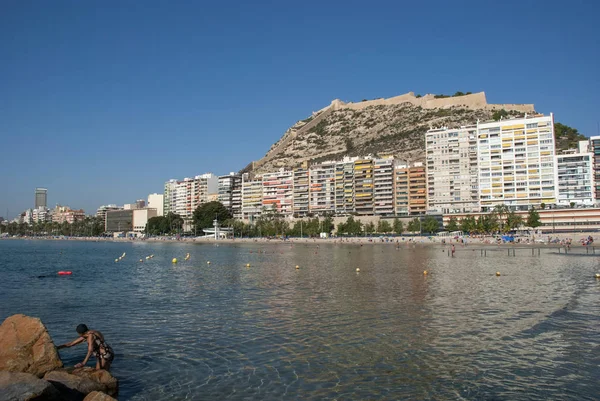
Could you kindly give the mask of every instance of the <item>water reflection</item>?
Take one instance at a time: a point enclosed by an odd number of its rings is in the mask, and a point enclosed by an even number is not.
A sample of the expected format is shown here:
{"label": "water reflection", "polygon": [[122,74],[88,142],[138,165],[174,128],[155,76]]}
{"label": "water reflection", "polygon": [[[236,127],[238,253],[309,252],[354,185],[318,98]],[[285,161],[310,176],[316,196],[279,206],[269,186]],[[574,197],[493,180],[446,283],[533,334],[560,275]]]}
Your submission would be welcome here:
{"label": "water reflection", "polygon": [[[452,259],[444,248],[392,244],[364,245],[352,244],[320,245],[309,243],[289,245],[240,244],[215,246],[189,244],[41,242],[0,241],[0,271],[6,280],[0,283],[0,318],[19,312],[42,317],[57,343],[70,340],[76,324],[83,322],[102,331],[118,353],[113,372],[121,379],[121,400],[192,399],[458,399],[594,399],[598,393],[599,306],[600,283],[594,280],[597,259],[550,254],[546,249],[539,257],[520,250],[514,258],[490,249],[486,258],[474,247],[460,248]],[[31,279],[33,275],[55,270],[73,270],[72,278]],[[77,363],[85,351],[74,348],[61,354],[66,363]],[[125,260],[114,264],[114,257],[127,252]],[[182,261],[188,251],[192,258]],[[181,261],[172,265],[175,256]]]}

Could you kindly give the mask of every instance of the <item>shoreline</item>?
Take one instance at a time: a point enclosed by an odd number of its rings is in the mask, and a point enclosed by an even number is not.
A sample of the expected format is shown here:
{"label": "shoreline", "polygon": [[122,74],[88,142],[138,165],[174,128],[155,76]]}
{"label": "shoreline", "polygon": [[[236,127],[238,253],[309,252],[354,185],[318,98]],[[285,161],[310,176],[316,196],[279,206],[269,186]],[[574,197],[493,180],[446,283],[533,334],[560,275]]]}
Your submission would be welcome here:
{"label": "shoreline", "polygon": [[[285,239],[275,238],[230,238],[217,240],[213,238],[175,237],[153,237],[144,239],[134,238],[78,237],[58,237],[50,236],[28,237],[5,237],[0,240],[26,240],[102,242],[129,243],[140,243],[144,242],[159,243],[219,244],[272,244],[279,245],[312,244],[319,245],[323,244],[386,245],[424,245],[428,246],[435,245],[455,245],[468,246],[472,245],[493,246],[546,246],[550,245],[559,246],[575,246],[586,247],[582,242],[590,236],[594,238],[598,233],[594,232],[582,232],[578,233],[564,233],[519,237],[520,241],[509,242],[497,241],[498,236],[489,235],[467,236],[455,238],[451,237],[425,236],[394,236],[388,237],[384,235],[371,237],[341,237],[319,238],[289,238]],[[588,245],[593,247],[595,242]]]}

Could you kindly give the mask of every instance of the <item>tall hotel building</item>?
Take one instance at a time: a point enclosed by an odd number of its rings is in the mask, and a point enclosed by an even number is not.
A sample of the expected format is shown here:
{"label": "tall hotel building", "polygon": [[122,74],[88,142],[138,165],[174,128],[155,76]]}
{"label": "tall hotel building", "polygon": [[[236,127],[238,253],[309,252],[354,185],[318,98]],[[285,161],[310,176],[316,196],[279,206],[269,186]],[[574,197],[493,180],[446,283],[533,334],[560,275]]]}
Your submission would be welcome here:
{"label": "tall hotel building", "polygon": [[426,135],[427,182],[428,192],[428,212],[444,213],[479,212],[478,177],[477,142],[477,129],[475,125],[452,129],[443,128],[429,130]]}
{"label": "tall hotel building", "polygon": [[324,162],[320,164],[312,166],[309,173],[309,207],[311,213],[322,215],[326,213],[331,213],[335,212],[336,193],[336,162]]}
{"label": "tall hotel building", "polygon": [[477,143],[478,151],[480,204],[482,211],[490,211],[495,205],[504,204],[516,210],[527,210],[532,206],[539,207],[541,203],[552,204],[556,203],[557,193],[553,115],[548,116],[537,116],[497,121],[478,124],[478,134]]}

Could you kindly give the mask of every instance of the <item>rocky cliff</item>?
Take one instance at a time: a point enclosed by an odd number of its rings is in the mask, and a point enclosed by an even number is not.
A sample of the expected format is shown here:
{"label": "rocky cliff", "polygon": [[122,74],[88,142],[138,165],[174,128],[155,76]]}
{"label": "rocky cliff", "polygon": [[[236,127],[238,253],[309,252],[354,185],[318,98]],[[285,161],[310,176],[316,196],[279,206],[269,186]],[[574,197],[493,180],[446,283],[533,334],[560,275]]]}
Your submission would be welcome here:
{"label": "rocky cliff", "polygon": [[316,112],[312,116],[293,125],[271,148],[262,159],[249,164],[243,171],[258,174],[282,168],[293,168],[306,161],[312,163],[324,160],[336,160],[344,156],[381,155],[391,155],[412,161],[422,161],[424,157],[425,140],[424,135],[429,128],[445,126],[452,127],[474,124],[479,120],[484,121],[492,119],[494,112],[504,109],[509,115],[516,116],[535,112],[532,104],[488,104],[484,93],[450,96],[432,95],[416,96],[411,92],[397,97],[350,103],[335,100],[328,106]]}

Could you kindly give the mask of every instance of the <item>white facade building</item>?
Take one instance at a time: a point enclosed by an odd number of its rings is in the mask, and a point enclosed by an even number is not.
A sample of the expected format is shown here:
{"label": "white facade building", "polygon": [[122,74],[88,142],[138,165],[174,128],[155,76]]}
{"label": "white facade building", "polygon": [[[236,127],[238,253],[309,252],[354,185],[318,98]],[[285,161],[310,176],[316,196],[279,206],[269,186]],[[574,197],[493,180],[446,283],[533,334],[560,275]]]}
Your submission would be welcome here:
{"label": "white facade building", "polygon": [[427,197],[428,201],[427,210],[431,212],[444,213],[479,212],[477,142],[477,125],[451,129],[445,128],[429,130],[426,134],[427,182]]}
{"label": "white facade building", "polygon": [[479,194],[482,211],[488,211],[500,203],[517,210],[527,210],[532,206],[539,207],[541,203],[550,204],[556,203],[557,193],[553,114],[549,116],[538,116],[489,122],[478,124],[478,136],[477,140],[479,173]]}
{"label": "white facade building", "polygon": [[132,224],[134,232],[140,233],[145,231],[148,220],[153,217],[157,217],[157,209],[151,208],[146,208],[142,209],[133,209],[133,220]]}
{"label": "white facade building", "polygon": [[218,179],[213,173],[208,173],[192,178],[184,178],[182,181],[170,180],[165,183],[164,200],[164,214],[171,212],[178,214],[183,218],[187,220],[191,219],[194,211],[200,205],[209,201],[209,195],[218,193]]}
{"label": "white facade building", "polygon": [[576,206],[584,205],[591,206],[595,204],[594,177],[594,172],[593,165],[594,161],[592,153],[577,153],[573,152],[559,155],[556,156],[558,194],[557,205],[568,206],[572,204]]}
{"label": "white facade building", "polygon": [[164,214],[164,194],[161,194],[155,193],[153,194],[149,194],[148,196],[147,207],[150,209],[156,209],[156,216],[163,216]]}

